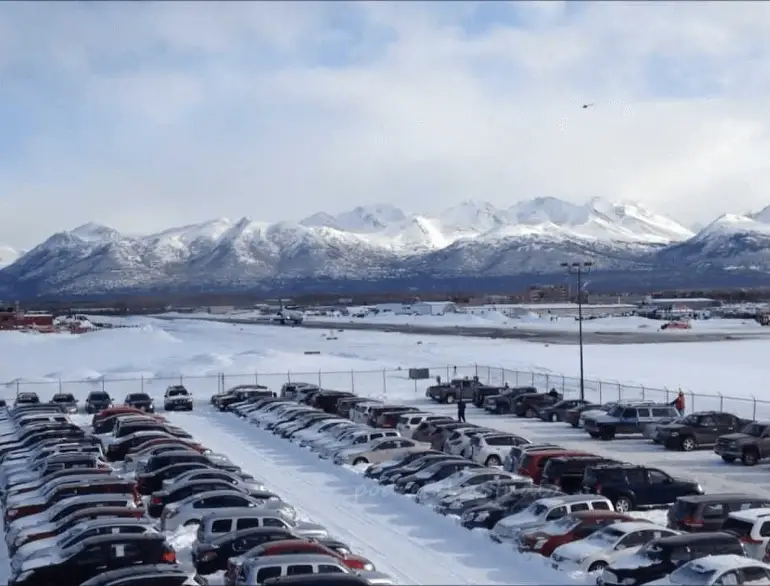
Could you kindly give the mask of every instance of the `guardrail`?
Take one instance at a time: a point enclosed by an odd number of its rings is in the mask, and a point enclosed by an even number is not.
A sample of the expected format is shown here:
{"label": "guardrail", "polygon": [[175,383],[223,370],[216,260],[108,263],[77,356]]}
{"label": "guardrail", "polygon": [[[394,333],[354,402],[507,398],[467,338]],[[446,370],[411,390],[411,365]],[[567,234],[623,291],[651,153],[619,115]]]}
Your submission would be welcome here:
{"label": "guardrail", "polygon": [[[480,382],[494,385],[533,386],[544,392],[554,388],[568,398],[579,396],[580,379],[548,372],[522,371],[487,365],[446,365],[429,368],[430,378],[423,380],[413,380],[408,377],[409,369],[350,370],[346,371],[222,373],[195,376],[190,375],[143,377],[104,377],[81,380],[15,380],[4,383],[0,396],[8,401],[21,391],[35,391],[45,400],[58,392],[70,392],[81,398],[92,390],[105,390],[118,401],[131,392],[145,392],[159,400],[169,385],[182,383],[199,400],[233,386],[245,384],[260,384],[277,391],[284,383],[301,381],[317,384],[326,388],[353,391],[360,395],[397,400],[422,395],[426,387],[434,383],[438,376],[443,382],[453,378],[478,377]],[[667,403],[674,401],[679,389],[658,388],[613,381],[585,379],[584,384],[586,400],[598,403],[639,400]],[[753,419],[770,420],[770,402],[751,396],[710,395],[684,389],[687,412],[710,410],[725,411]]]}

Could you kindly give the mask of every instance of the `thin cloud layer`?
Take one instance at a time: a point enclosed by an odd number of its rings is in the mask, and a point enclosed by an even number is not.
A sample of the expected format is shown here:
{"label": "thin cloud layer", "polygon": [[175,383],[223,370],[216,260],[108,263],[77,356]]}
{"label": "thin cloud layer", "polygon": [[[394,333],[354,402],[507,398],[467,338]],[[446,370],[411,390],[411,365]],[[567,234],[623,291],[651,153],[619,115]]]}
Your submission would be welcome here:
{"label": "thin cloud layer", "polygon": [[335,213],[363,203],[384,202],[428,214],[464,199],[482,199],[503,207],[536,196],[554,196],[578,203],[594,196],[637,200],[686,222],[705,222],[725,211],[743,212],[769,205],[770,109],[770,6],[765,3],[524,3],[232,3],[221,2],[117,3],[10,3],[0,5],[0,193],[7,211],[0,219],[0,241],[28,247],[55,231],[93,220],[130,232],[146,232],[220,216],[248,216],[266,221],[295,220],[319,210]]}

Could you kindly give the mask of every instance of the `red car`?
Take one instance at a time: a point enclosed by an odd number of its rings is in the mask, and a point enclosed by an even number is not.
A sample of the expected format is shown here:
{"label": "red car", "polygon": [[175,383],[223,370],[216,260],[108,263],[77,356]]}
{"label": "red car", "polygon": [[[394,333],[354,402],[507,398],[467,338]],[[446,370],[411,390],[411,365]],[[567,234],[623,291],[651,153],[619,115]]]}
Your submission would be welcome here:
{"label": "red car", "polygon": [[93,415],[91,425],[95,425],[102,420],[116,415],[135,414],[145,414],[142,410],[136,408],[124,406],[118,406],[105,409]]}
{"label": "red car", "polygon": [[574,450],[558,449],[550,450],[525,452],[516,470],[517,474],[530,477],[534,484],[540,484],[544,467],[548,460],[555,457],[572,456],[580,456],[591,455],[585,452]]}
{"label": "red car", "polygon": [[593,510],[573,513],[553,522],[523,531],[518,536],[518,548],[520,552],[533,552],[549,557],[556,548],[562,545],[586,538],[596,531],[614,523],[637,520],[630,516],[613,511]]}

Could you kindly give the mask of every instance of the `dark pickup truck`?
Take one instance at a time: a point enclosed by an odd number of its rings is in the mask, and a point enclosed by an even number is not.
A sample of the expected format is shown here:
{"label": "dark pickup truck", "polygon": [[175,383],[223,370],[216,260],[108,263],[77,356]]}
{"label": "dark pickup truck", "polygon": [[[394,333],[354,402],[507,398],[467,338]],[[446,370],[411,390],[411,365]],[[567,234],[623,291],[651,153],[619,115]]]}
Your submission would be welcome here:
{"label": "dark pickup truck", "polygon": [[[499,395],[510,390],[510,387],[502,387],[485,385],[481,385],[474,388],[474,392],[472,400],[475,407],[482,408],[487,398],[493,396]],[[537,389],[531,388],[531,392],[536,392]]]}
{"label": "dark pickup truck", "polygon": [[498,414],[511,413],[517,398],[521,396],[534,395],[539,394],[533,391],[533,387],[513,387],[498,395],[487,397],[482,407],[487,411]]}
{"label": "dark pickup truck", "polygon": [[472,378],[454,379],[447,383],[441,383],[428,387],[425,394],[428,398],[440,403],[454,403],[461,397],[466,401],[473,401],[475,388],[482,386],[477,377]]}
{"label": "dark pickup truck", "polygon": [[760,460],[770,457],[770,422],[754,422],[747,425],[738,433],[732,433],[721,436],[717,441],[714,451],[727,463],[731,463],[738,459],[746,466],[756,465]]}
{"label": "dark pickup truck", "polygon": [[721,436],[741,431],[751,420],[740,418],[733,414],[714,411],[704,411],[690,414],[678,423],[670,423],[658,426],[655,439],[667,449],[690,451],[700,448],[715,446]]}
{"label": "dark pickup truck", "polygon": [[518,417],[537,418],[540,410],[554,405],[562,400],[563,396],[558,393],[521,393],[514,401],[510,410]]}

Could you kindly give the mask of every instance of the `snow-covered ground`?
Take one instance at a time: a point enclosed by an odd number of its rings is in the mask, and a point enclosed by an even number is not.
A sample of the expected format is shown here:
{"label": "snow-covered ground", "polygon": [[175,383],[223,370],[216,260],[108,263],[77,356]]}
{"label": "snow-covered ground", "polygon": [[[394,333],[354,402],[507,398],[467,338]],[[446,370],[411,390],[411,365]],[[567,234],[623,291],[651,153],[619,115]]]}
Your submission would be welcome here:
{"label": "snow-covered ground", "polygon": [[[422,394],[429,381],[411,382],[399,368],[458,365],[460,373],[471,373],[462,366],[477,364],[548,373],[553,381],[561,374],[574,375],[577,369],[577,348],[504,340],[493,340],[352,331],[336,332],[333,340],[317,330],[204,322],[197,320],[162,321],[149,318],[132,318],[138,328],[106,330],[83,335],[0,333],[0,380],[6,380],[5,395],[10,398],[17,388],[38,391],[44,400],[62,387],[81,398],[102,384],[118,401],[128,392],[142,388],[159,399],[168,383],[183,380],[200,402],[196,412],[169,415],[214,451],[222,451],[297,507],[302,514],[328,527],[334,535],[348,542],[403,584],[528,584],[591,583],[591,577],[560,575],[537,557],[525,557],[504,549],[478,534],[469,532],[402,496],[380,490],[352,470],[335,466],[230,415],[215,413],[202,403],[218,388],[218,374],[224,372],[227,386],[257,380],[276,389],[288,378],[315,381],[319,373],[325,387],[354,388],[360,394],[413,403],[436,412],[452,412],[452,407],[431,404]],[[760,339],[749,341],[659,345],[592,346],[586,349],[587,376],[654,386],[769,398],[764,390],[764,360],[770,348],[770,341]],[[762,466],[750,469],[726,465],[711,452],[671,453],[640,440],[595,441],[568,426],[489,415],[470,406],[468,420],[531,437],[662,468],[676,475],[697,478],[708,492],[750,490],[770,496],[770,485]],[[189,545],[189,536],[175,536],[177,547]],[[86,378],[93,382],[66,382]]]}
{"label": "snow-covered ground", "polygon": [[[445,328],[449,331],[453,328],[501,328],[525,331],[568,332],[577,332],[579,323],[574,316],[551,315],[546,311],[528,313],[520,317],[512,317],[495,310],[486,310],[473,313],[449,313],[442,315],[400,315],[389,312],[367,315],[363,317],[339,316],[317,316],[309,315],[305,318],[307,322],[327,323],[332,327],[342,327],[350,323],[366,323],[384,325],[409,325],[422,327]],[[664,321],[635,316],[617,316],[583,320],[584,333],[624,333],[643,334],[647,332],[659,332]],[[700,333],[751,334],[770,333],[767,328],[752,320],[738,319],[691,320],[692,330],[670,329],[667,334],[673,336],[696,335]],[[241,320],[253,319],[264,320],[265,316],[256,311],[236,311],[227,314],[215,315],[205,313],[183,314],[170,313],[166,316],[194,319]]]}

